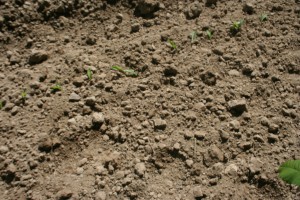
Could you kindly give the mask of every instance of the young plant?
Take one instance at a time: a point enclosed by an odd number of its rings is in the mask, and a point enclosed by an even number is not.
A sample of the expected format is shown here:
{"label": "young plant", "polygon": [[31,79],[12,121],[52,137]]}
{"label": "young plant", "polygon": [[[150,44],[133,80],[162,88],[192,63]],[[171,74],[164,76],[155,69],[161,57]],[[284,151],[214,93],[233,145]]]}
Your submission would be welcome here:
{"label": "young plant", "polygon": [[266,14],[261,14],[259,18],[261,22],[267,21],[268,19],[268,15]]}
{"label": "young plant", "polygon": [[169,39],[168,40],[169,45],[170,44],[172,49],[176,50],[177,49],[177,45],[176,44],[173,40]]}
{"label": "young plant", "polygon": [[296,185],[300,187],[300,160],[289,160],[282,164],[279,169],[279,177],[286,182],[290,184],[292,184]]}
{"label": "young plant", "polygon": [[191,43],[193,43],[197,38],[197,32],[196,31],[192,31],[190,35],[191,37]]}
{"label": "young plant", "polygon": [[211,40],[213,35],[213,32],[210,30],[206,30],[206,34],[209,40]]}
{"label": "young plant", "polygon": [[92,78],[92,74],[93,74],[90,68],[87,70],[87,76],[90,81]]}
{"label": "young plant", "polygon": [[2,100],[0,100],[0,111],[4,106],[4,104]]}
{"label": "young plant", "polygon": [[137,77],[138,75],[138,74],[135,70],[131,69],[123,69],[122,67],[115,65],[114,67],[113,65],[111,69],[117,71],[118,71],[126,75],[126,76]]}
{"label": "young plant", "polygon": [[61,91],[62,90],[62,86],[60,84],[56,84],[50,88],[53,93],[58,92],[56,91]]}
{"label": "young plant", "polygon": [[25,90],[21,92],[21,97],[23,101],[25,101],[27,97],[27,92]]}
{"label": "young plant", "polygon": [[230,31],[234,34],[235,34],[241,30],[243,23],[244,25],[244,21],[242,18],[241,20],[233,22],[232,26],[230,27]]}

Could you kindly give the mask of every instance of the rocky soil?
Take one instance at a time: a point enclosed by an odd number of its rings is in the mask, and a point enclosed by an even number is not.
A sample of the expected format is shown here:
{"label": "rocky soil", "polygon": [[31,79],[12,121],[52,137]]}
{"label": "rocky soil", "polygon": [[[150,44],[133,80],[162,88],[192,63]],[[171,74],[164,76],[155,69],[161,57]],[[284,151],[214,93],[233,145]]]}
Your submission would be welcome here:
{"label": "rocky soil", "polygon": [[[288,159],[300,159],[300,4],[299,0],[280,1],[218,0],[192,1],[116,0],[0,0],[0,193],[0,199],[25,200],[64,199],[127,200],[201,200],[237,200],[242,199],[269,200],[300,200],[299,188],[286,184],[278,178],[278,166]],[[231,29],[232,23],[244,19],[241,29],[235,31]],[[126,70],[134,70],[136,77],[126,71],[111,70],[111,66],[119,66]],[[87,71],[92,72],[91,76],[87,77]],[[207,37],[208,32],[212,34],[212,38]]]}

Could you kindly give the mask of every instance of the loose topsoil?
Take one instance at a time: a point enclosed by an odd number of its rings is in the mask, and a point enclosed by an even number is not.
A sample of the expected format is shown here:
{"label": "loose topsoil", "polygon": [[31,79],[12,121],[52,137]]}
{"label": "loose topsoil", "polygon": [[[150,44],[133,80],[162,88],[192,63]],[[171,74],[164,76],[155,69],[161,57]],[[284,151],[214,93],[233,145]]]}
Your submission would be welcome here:
{"label": "loose topsoil", "polygon": [[[300,0],[208,0],[202,1],[106,0],[0,0],[0,200],[84,199],[107,200],[220,200],[300,200],[300,189],[278,179],[278,168],[285,160],[300,159],[300,13]],[[122,68],[114,71],[112,66],[117,66]],[[234,23],[241,27],[231,28]]]}

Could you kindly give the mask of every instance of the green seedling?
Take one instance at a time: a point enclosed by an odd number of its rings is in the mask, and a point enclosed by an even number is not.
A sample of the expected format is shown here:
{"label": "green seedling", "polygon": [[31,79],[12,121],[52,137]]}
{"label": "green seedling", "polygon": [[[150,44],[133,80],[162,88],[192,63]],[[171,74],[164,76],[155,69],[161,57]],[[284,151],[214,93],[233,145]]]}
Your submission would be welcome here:
{"label": "green seedling", "polygon": [[244,25],[244,21],[242,18],[241,20],[233,22],[232,27],[231,25],[230,30],[232,33],[236,33],[240,31],[242,27],[243,23]]}
{"label": "green seedling", "polygon": [[27,92],[25,90],[21,92],[21,97],[23,101],[25,101],[27,97]]}
{"label": "green seedling", "polygon": [[197,32],[196,31],[192,31],[190,35],[191,37],[191,43],[193,43],[197,38]]}
{"label": "green seedling", "polygon": [[137,77],[138,75],[138,74],[135,70],[131,69],[123,69],[122,67],[115,65],[114,67],[113,65],[111,69],[117,71],[118,71],[126,75],[126,76]]}
{"label": "green seedling", "polygon": [[268,15],[266,14],[261,14],[259,18],[261,22],[267,21],[268,19]]}
{"label": "green seedling", "polygon": [[90,81],[92,78],[92,74],[93,74],[90,68],[87,70],[87,76]]}
{"label": "green seedling", "polygon": [[58,92],[56,91],[61,91],[62,90],[62,86],[59,84],[57,84],[55,85],[50,88],[53,93]]}
{"label": "green seedling", "polygon": [[209,40],[211,40],[213,35],[213,32],[210,30],[206,30],[206,34]]}
{"label": "green seedling", "polygon": [[176,44],[173,40],[169,39],[168,38],[168,43],[171,45],[172,49],[176,50],[177,49],[177,45]]}
{"label": "green seedling", "polygon": [[292,184],[296,185],[300,187],[300,160],[289,160],[282,164],[279,169],[279,177],[286,182],[290,184]]}
{"label": "green seedling", "polygon": [[0,111],[4,106],[4,105],[2,100],[0,100]]}

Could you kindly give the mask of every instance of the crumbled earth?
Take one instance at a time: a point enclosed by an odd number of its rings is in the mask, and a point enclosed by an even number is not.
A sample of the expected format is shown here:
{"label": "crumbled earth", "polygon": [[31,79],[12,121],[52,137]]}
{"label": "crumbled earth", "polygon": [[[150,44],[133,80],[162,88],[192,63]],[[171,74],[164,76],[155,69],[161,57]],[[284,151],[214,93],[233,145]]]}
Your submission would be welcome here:
{"label": "crumbled earth", "polygon": [[[298,0],[282,1],[273,0],[263,1],[208,0],[202,1],[114,0],[0,0],[0,199],[24,200],[65,199],[125,200],[160,199],[191,200],[210,199],[289,200],[300,199],[299,188],[287,184],[278,178],[278,166],[288,159],[300,159],[300,5]],[[245,20],[240,30],[231,32],[233,21]],[[123,71],[112,70],[111,66],[121,66]],[[259,21],[262,14],[268,15],[266,21]],[[207,35],[208,31],[212,33],[211,40]]]}

